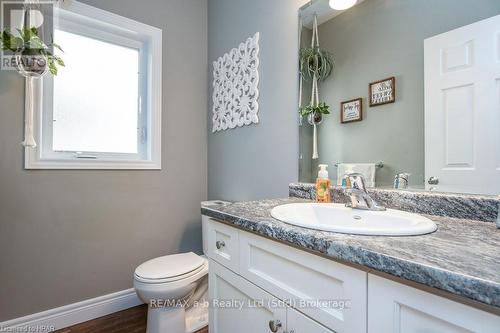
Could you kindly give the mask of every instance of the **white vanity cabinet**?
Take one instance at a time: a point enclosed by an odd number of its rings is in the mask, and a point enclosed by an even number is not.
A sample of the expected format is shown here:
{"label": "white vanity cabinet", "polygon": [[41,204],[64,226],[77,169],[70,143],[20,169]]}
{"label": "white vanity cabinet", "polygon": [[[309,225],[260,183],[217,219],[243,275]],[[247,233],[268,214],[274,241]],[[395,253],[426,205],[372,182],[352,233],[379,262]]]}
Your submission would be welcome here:
{"label": "white vanity cabinet", "polygon": [[471,332],[482,333],[500,333],[500,317],[494,315],[411,287],[373,275],[369,273],[368,292],[368,333],[419,333],[424,332],[457,333]]}
{"label": "white vanity cabinet", "polygon": [[[242,231],[204,216],[204,239],[214,244],[206,244],[206,253],[210,259],[209,280],[209,296],[213,303],[210,309],[210,333],[253,333],[257,332],[302,333],[421,333],[425,332],[454,333],[470,332],[483,333],[500,333],[500,317],[366,272],[248,232]],[[247,308],[240,309],[240,303]]]}

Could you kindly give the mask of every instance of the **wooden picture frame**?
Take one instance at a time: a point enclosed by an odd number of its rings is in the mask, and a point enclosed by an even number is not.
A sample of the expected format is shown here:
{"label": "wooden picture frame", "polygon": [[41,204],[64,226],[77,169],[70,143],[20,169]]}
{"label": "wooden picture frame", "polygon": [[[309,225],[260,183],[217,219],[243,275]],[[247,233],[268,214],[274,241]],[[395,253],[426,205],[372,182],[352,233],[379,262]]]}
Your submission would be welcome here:
{"label": "wooden picture frame", "polygon": [[340,113],[340,117],[341,123],[348,123],[360,121],[363,119],[363,103],[362,98],[353,99],[348,101],[341,102]]}
{"label": "wooden picture frame", "polygon": [[373,82],[369,84],[369,103],[370,107],[388,104],[390,103],[394,103],[396,99],[396,82],[395,77],[391,77],[385,79]]}

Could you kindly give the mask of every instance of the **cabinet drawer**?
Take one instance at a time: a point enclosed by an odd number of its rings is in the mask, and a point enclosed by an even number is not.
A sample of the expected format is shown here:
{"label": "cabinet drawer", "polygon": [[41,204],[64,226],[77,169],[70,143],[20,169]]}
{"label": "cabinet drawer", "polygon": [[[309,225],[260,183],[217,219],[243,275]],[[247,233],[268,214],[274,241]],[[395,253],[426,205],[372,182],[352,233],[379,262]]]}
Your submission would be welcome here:
{"label": "cabinet drawer", "polygon": [[206,227],[208,233],[207,242],[208,242],[207,249],[208,251],[207,256],[224,266],[238,273],[239,271],[239,250],[238,231],[237,229],[223,224],[209,218]]}
{"label": "cabinet drawer", "polygon": [[[366,321],[367,273],[309,253],[245,232],[240,232],[240,275],[282,300],[289,300],[291,306],[329,328],[339,333],[366,332]],[[307,305],[304,300],[308,301]]]}

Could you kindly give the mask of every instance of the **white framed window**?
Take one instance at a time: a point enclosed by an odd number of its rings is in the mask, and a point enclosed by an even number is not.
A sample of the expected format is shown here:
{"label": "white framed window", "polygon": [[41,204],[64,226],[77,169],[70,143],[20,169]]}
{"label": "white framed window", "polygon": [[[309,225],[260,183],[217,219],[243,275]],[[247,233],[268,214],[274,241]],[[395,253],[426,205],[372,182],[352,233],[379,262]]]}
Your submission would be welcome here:
{"label": "white framed window", "polygon": [[67,66],[60,68],[57,76],[47,75],[36,83],[34,101],[36,106],[34,119],[37,147],[25,149],[25,169],[161,169],[161,120],[162,30],[75,1],[67,8],[57,8],[54,23],[54,41],[62,47],[65,52],[60,54]]}

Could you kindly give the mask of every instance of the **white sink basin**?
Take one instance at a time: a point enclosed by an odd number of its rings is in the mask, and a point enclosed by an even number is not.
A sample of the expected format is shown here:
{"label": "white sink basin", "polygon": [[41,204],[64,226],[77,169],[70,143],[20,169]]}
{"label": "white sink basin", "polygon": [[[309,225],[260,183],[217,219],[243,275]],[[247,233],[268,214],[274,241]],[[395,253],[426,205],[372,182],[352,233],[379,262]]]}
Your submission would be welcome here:
{"label": "white sink basin", "polygon": [[389,209],[385,211],[377,211],[357,210],[346,207],[342,204],[318,203],[293,203],[275,207],[271,212],[272,217],[286,223],[312,229],[342,233],[362,235],[399,236],[420,235],[433,232],[437,229],[436,223],[427,218],[416,214],[395,210]]}

